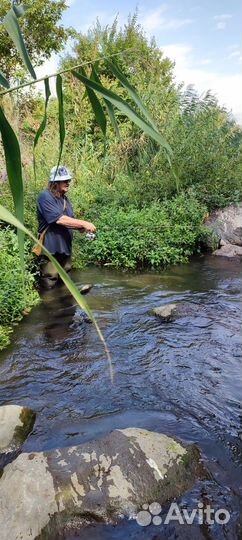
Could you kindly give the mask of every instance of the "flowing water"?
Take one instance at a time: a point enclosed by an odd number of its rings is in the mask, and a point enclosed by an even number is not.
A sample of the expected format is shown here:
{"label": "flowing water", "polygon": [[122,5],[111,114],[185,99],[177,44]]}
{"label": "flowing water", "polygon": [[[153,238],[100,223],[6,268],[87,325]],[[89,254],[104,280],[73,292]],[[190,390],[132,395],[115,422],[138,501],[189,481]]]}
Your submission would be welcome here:
{"label": "flowing water", "polygon": [[[64,287],[43,293],[42,302],[15,330],[11,346],[0,355],[1,380],[0,385],[0,404],[14,403],[29,406],[37,412],[37,420],[33,432],[24,444],[23,451],[36,451],[77,444],[100,437],[116,428],[135,426],[166,433],[185,443],[195,443],[200,450],[209,477],[197,481],[193,488],[178,500],[179,505],[191,511],[200,502],[211,505],[214,509],[226,508],[232,516],[226,525],[182,525],[176,522],[166,525],[141,527],[134,521],[122,521],[115,527],[101,525],[83,530],[72,539],[178,540],[233,540],[242,538],[240,511],[242,492],[241,443],[242,424],[241,407],[241,369],[242,347],[241,324],[241,291],[242,287],[241,264],[234,262],[228,262],[213,258],[202,258],[187,265],[175,267],[156,273],[130,274],[106,270],[92,269],[73,275],[79,285],[90,282],[96,284],[87,299],[105,336],[112,355],[115,378],[112,386],[104,351],[93,326],[85,318]],[[152,308],[168,303],[182,303],[189,307],[184,315],[173,322],[163,323],[152,314]]]}

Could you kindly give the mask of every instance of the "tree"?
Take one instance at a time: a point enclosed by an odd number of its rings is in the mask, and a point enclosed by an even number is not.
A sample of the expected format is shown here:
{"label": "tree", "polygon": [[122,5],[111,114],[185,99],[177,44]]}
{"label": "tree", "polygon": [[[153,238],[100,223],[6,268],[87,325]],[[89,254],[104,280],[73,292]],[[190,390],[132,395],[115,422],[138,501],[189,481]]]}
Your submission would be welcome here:
{"label": "tree", "polygon": [[[72,65],[76,63],[89,61],[92,62],[101,55],[110,56],[118,54],[117,59],[119,67],[141,94],[140,96],[149,100],[151,94],[154,99],[154,89],[158,86],[167,92],[175,92],[173,81],[174,76],[173,71],[174,64],[169,58],[165,57],[162,51],[156,44],[154,39],[149,41],[137,19],[139,14],[137,12],[133,15],[130,15],[126,24],[120,29],[118,25],[118,18],[116,17],[111,25],[102,27],[97,19],[96,24],[88,30],[87,35],[77,33],[72,54],[66,56],[63,62],[63,66]],[[101,73],[109,78],[114,79],[113,73],[104,66],[101,70]]]}
{"label": "tree", "polygon": [[[178,100],[178,96],[173,79],[173,62],[165,56],[154,40],[149,41],[142,27],[138,22],[138,16],[137,12],[127,18],[127,22],[120,28],[117,16],[111,24],[103,27],[98,20],[85,34],[76,34],[72,52],[65,56],[61,64],[61,69],[81,63],[88,63],[93,64],[97,58],[110,57],[115,60],[121,70],[136,89],[139,95],[155,120],[157,125],[162,131],[167,120],[166,111],[170,110],[172,104]],[[101,131],[96,129],[97,123],[92,113],[91,107],[87,105],[87,95],[80,91],[80,85],[71,77],[65,81],[65,108],[68,133],[76,147],[78,152],[82,150],[82,146],[86,141],[86,134],[91,136],[92,143],[100,143]],[[124,146],[117,148],[113,137],[107,140],[108,145],[115,143],[114,151],[116,155],[119,150],[122,157],[130,161],[131,157],[143,140],[143,136],[134,124],[128,120],[126,116],[118,112],[118,118],[122,142],[126,141]],[[122,86],[117,80],[107,63],[100,61],[98,67],[99,75],[104,85],[122,97],[126,96]],[[86,65],[85,70],[90,76],[91,70],[90,66]],[[127,100],[131,104],[132,100],[128,95]]]}
{"label": "tree", "polygon": [[[33,64],[37,66],[41,65],[44,61],[50,57],[52,52],[59,52],[64,46],[69,36],[73,34],[73,30],[64,28],[59,22],[63,12],[67,8],[66,0],[57,0],[53,2],[52,0],[25,0],[24,5],[26,9],[25,17],[21,17],[20,23],[21,29],[27,49]],[[7,32],[4,25],[0,25],[0,47],[1,69],[6,76],[14,78],[18,69],[22,67],[21,62],[12,41]],[[12,6],[9,0],[1,0],[0,7],[0,19],[2,20]]]}

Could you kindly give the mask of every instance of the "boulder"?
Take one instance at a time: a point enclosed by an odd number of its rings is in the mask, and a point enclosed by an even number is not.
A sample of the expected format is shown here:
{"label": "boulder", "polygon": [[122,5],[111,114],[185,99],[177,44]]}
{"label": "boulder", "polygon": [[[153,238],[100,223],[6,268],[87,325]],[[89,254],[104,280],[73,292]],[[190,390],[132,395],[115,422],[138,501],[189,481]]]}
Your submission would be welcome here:
{"label": "boulder", "polygon": [[93,287],[93,285],[91,284],[85,284],[87,285],[83,285],[80,290],[81,295],[85,295],[88,294]]}
{"label": "boulder", "polygon": [[177,305],[175,304],[167,304],[155,308],[153,309],[153,313],[161,319],[162,321],[167,322],[168,322],[173,319],[177,309]]}
{"label": "boulder", "polygon": [[216,256],[235,257],[242,257],[242,203],[236,206],[232,206],[212,212],[204,224],[210,229],[212,236],[218,238],[218,244],[220,247],[213,252]]}
{"label": "boulder", "polygon": [[135,428],[128,428],[123,430],[116,430],[104,438],[77,446],[52,451],[19,455],[15,461],[5,467],[0,483],[0,514],[1,540],[16,540],[23,539],[54,540],[65,537],[79,530],[82,525],[95,522],[116,523],[120,517],[133,517],[141,509],[143,504],[157,501],[161,504],[171,498],[177,497],[194,484],[200,469],[198,450],[192,446],[186,448],[171,438],[165,435]]}
{"label": "boulder", "polygon": [[24,407],[13,405],[0,406],[0,453],[9,453],[18,450],[31,431],[33,427],[35,420],[35,414],[32,410]]}
{"label": "boulder", "polygon": [[213,252],[213,255],[217,256],[221,256],[229,258],[239,257],[242,258],[242,246],[237,245],[233,245],[229,243],[223,242],[222,244],[221,242],[221,247]]}

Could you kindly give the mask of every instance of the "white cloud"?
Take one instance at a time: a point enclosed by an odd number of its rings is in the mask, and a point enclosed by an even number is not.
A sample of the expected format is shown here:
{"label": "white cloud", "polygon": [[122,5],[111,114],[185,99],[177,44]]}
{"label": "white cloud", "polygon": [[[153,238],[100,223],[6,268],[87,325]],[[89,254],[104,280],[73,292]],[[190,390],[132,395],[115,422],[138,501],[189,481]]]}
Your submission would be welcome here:
{"label": "white cloud", "polygon": [[[139,21],[148,35],[152,34],[158,30],[168,30],[177,29],[193,23],[193,19],[187,18],[173,18],[165,15],[167,7],[164,3],[158,9],[151,11],[139,10]],[[97,18],[102,25],[111,25],[116,17],[118,17],[119,26],[123,26],[127,21],[127,16],[118,13],[102,11],[101,10],[90,13],[86,19],[82,21],[82,24],[76,28],[79,31],[86,32],[95,22]]]}
{"label": "white cloud", "polygon": [[190,46],[185,45],[181,44],[169,44],[171,45],[162,46],[161,48],[165,55],[166,55],[174,61],[176,62],[176,68],[178,68],[185,67],[189,62],[189,56],[191,56],[192,51],[192,47]]}
{"label": "white cloud", "polygon": [[189,11],[192,12],[198,12],[201,8],[201,6],[199,5],[194,5],[190,7]]}
{"label": "white cloud", "polygon": [[170,19],[165,19],[164,21],[163,30],[165,29],[169,30],[170,29],[177,29],[187,25],[193,24],[194,20],[189,18],[183,19],[176,19],[172,18]]}
{"label": "white cloud", "polygon": [[224,30],[226,27],[226,25],[224,21],[219,21],[221,22],[217,22],[216,26],[217,30]]}
{"label": "white cloud", "polygon": [[241,56],[241,52],[239,50],[235,50],[231,52],[228,56],[228,58],[240,57]]}
{"label": "white cloud", "polygon": [[227,47],[228,52],[229,51],[232,51],[238,49],[240,49],[240,45],[238,44],[233,44]]}
{"label": "white cloud", "polygon": [[166,9],[166,5],[162,6],[156,10],[148,13],[142,12],[140,17],[139,18],[141,23],[145,30],[145,31],[150,32],[149,33],[159,29],[164,19],[163,15]]}
{"label": "white cloud", "polygon": [[144,28],[145,31],[149,34],[155,31],[162,30],[175,30],[184,26],[189,25],[193,23],[193,19],[187,18],[177,18],[166,16],[165,13],[167,9],[166,5],[163,5],[154,11],[145,12],[141,10],[139,19],[141,24]]}
{"label": "white cloud", "polygon": [[73,5],[76,1],[77,0],[66,0],[66,5],[69,7]]}
{"label": "white cloud", "polygon": [[197,62],[199,65],[208,65],[212,63],[212,60],[209,58],[204,58],[206,59],[202,59]]}
{"label": "white cloud", "polygon": [[220,14],[222,15],[217,15],[212,18],[217,21],[216,25],[216,29],[220,30],[224,30],[226,27],[226,21],[227,21],[232,18],[232,15],[230,14]]}
{"label": "white cloud", "polygon": [[230,14],[220,14],[222,15],[217,15],[213,17],[216,20],[224,20],[231,19],[232,17],[232,15]]}
{"label": "white cloud", "polygon": [[226,26],[225,22],[221,21],[216,24],[216,29],[220,30],[224,30],[226,27]]}
{"label": "white cloud", "polygon": [[238,46],[240,45],[234,45],[227,48],[227,49],[229,53],[228,55],[228,59],[233,59],[234,57],[235,61],[237,59],[240,63],[242,60],[242,52],[241,47]]}
{"label": "white cloud", "polygon": [[127,18],[123,15],[123,16],[116,12],[97,11],[97,9],[95,12],[91,12],[88,16],[82,20],[81,24],[75,26],[75,27],[78,32],[87,33],[88,30],[95,25],[96,22],[98,18],[98,20],[102,26],[111,25],[113,24],[115,18],[117,17],[118,19],[118,26],[122,26],[127,22]]}
{"label": "white cloud", "polygon": [[239,73],[230,75],[226,74],[197,67],[198,64],[192,54],[192,49],[190,46],[182,44],[173,44],[161,47],[163,53],[176,62],[175,69],[175,74],[177,83],[184,83],[185,87],[193,84],[199,95],[203,94],[210,89],[217,97],[221,106],[225,106],[232,111],[235,117],[238,118],[241,116],[241,103],[242,81],[242,77]]}

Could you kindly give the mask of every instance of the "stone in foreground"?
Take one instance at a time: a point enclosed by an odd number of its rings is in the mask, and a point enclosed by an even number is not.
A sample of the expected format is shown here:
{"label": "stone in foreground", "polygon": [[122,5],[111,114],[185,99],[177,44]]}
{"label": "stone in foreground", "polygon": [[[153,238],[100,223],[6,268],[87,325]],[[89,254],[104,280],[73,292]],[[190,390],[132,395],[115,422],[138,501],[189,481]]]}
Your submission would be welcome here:
{"label": "stone in foreground", "polygon": [[177,497],[194,484],[197,475],[199,460],[198,451],[193,447],[185,448],[171,438],[165,435],[134,428],[116,430],[104,438],[77,446],[54,451],[28,454],[22,454],[13,462],[5,467],[0,483],[0,514],[1,540],[17,540],[21,539],[55,540],[79,530],[82,525],[99,521],[114,523],[122,516],[131,517],[141,509],[143,504],[157,501],[161,504],[171,498]]}
{"label": "stone in foreground", "polygon": [[15,405],[0,406],[0,453],[7,453],[12,452],[20,448],[21,445],[27,437],[31,431],[33,427],[35,419],[35,413],[30,409],[23,407]]}
{"label": "stone in foreground", "polygon": [[153,309],[153,313],[165,322],[168,322],[173,319],[173,317],[175,314],[177,309],[177,305],[175,304],[168,304],[166,305],[160,306],[156,308]]}

